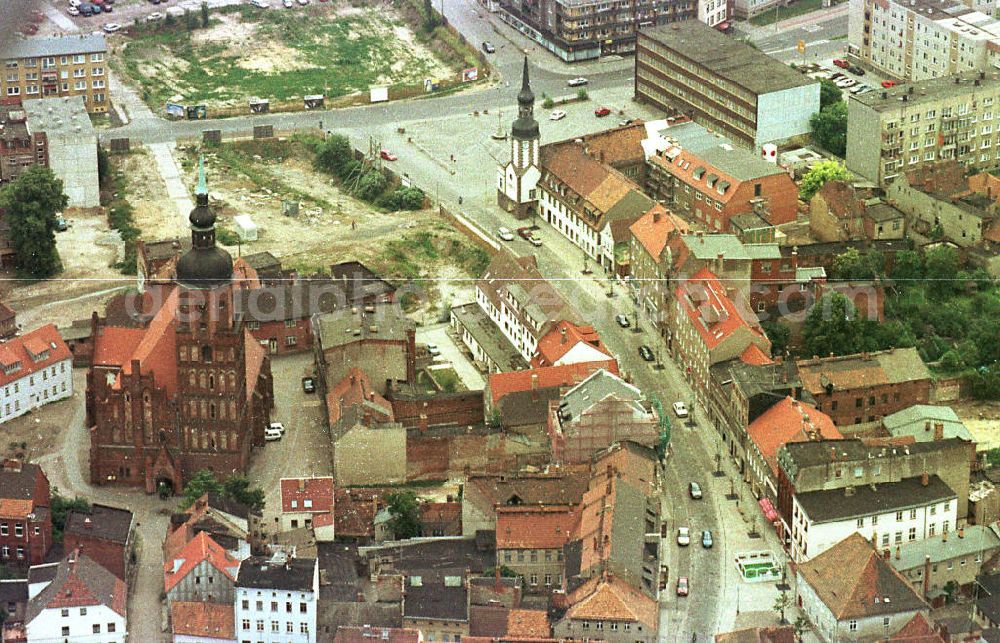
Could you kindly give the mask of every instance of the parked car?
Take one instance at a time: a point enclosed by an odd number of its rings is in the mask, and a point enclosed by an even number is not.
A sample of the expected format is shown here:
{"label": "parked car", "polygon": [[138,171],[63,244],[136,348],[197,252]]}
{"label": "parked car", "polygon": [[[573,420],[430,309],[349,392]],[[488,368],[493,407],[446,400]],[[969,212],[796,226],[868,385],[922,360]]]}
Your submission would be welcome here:
{"label": "parked car", "polygon": [[295,5],[294,4],[291,0],[282,0],[282,5],[286,8],[291,8]]}
{"label": "parked car", "polygon": [[72,16],[79,16],[80,12],[78,8],[74,6],[70,6],[67,10],[67,13]]}
{"label": "parked car", "polygon": [[560,120],[566,117],[567,113],[562,110],[555,110],[550,113],[549,119],[555,121]]}
{"label": "parked car", "polygon": [[645,345],[641,345],[638,350],[640,355],[642,359],[648,362],[654,361],[655,357],[650,347]]}
{"label": "parked car", "polygon": [[433,357],[437,357],[441,355],[440,349],[437,345],[429,342],[426,346],[428,353]]}
{"label": "parked car", "polygon": [[864,69],[859,67],[855,65],[851,65],[848,70],[852,73],[859,76],[864,76],[866,73]]}
{"label": "parked car", "polygon": [[271,7],[266,0],[251,0],[250,4],[255,7],[263,9],[267,9]]}
{"label": "parked car", "polygon": [[516,231],[521,238],[525,240],[529,240],[532,235],[532,227],[519,227]]}
{"label": "parked car", "polygon": [[688,577],[682,577],[677,578],[676,593],[679,596],[685,596],[685,597],[689,595],[689,582]]}
{"label": "parked car", "polygon": [[573,87],[583,86],[588,84],[587,78],[582,77],[578,77],[567,81],[568,86]]}
{"label": "parked car", "polygon": [[21,26],[20,31],[23,35],[33,35],[38,33],[39,28],[37,24],[31,23],[27,23]]}
{"label": "parked car", "polygon": [[678,546],[688,546],[690,543],[690,531],[688,527],[680,527],[677,532],[677,536],[676,538]]}
{"label": "parked car", "polygon": [[281,422],[272,422],[269,426],[269,430],[276,431],[283,435],[285,432],[285,428]]}
{"label": "parked car", "polygon": [[56,217],[55,230],[61,232],[68,230],[68,223],[66,219],[61,215],[57,215]]}
{"label": "parked car", "polygon": [[155,22],[163,19],[165,15],[159,12],[153,12],[146,17],[146,22]]}
{"label": "parked car", "polygon": [[857,84],[856,80],[852,78],[843,78],[835,82],[838,87],[843,88],[848,88],[853,86]]}
{"label": "parked car", "polygon": [[380,158],[387,161],[394,161],[399,160],[397,156],[386,149],[380,149]]}
{"label": "parked car", "polygon": [[298,4],[301,6],[306,6],[309,4],[309,0],[297,0]]}
{"label": "parked car", "polygon": [[528,242],[535,247],[540,247],[544,244],[539,237],[533,235],[528,238]]}
{"label": "parked car", "polygon": [[843,69],[847,69],[851,66],[846,60],[842,59],[835,59],[831,62],[836,66]]}
{"label": "parked car", "polygon": [[830,75],[829,79],[834,81],[838,79],[847,76],[842,72],[835,72]]}
{"label": "parked car", "polygon": [[499,238],[505,241],[514,241],[514,236],[512,232],[509,228],[504,227],[500,227],[497,232]]}
{"label": "parked car", "polygon": [[630,327],[630,322],[628,318],[625,314],[618,314],[615,316],[615,320],[621,328],[626,328]]}
{"label": "parked car", "polygon": [[856,95],[862,93],[866,90],[871,89],[867,85],[859,84],[852,87],[847,90],[852,94]]}
{"label": "parked car", "polygon": [[69,0],[68,4],[69,4],[70,7],[77,8],[82,4],[82,0]]}
{"label": "parked car", "polygon": [[302,383],[303,391],[308,394],[314,393],[316,390],[315,382],[314,378],[310,377],[302,377]]}
{"label": "parked car", "polygon": [[896,84],[896,82],[892,80],[885,80],[881,81],[881,86],[886,89],[894,87]]}
{"label": "parked car", "polygon": [[689,483],[689,494],[692,499],[702,499],[703,497],[702,491],[700,485],[693,481]]}
{"label": "parked car", "polygon": [[711,531],[706,529],[702,531],[702,546],[707,549],[712,548],[714,543],[712,533]]}
{"label": "parked car", "polygon": [[105,4],[99,7],[103,13],[109,13],[113,12],[113,7],[109,4]]}
{"label": "parked car", "polygon": [[688,416],[688,411],[684,402],[678,401],[673,403],[672,407],[674,412],[679,418],[683,418]]}
{"label": "parked car", "polygon": [[492,54],[495,53],[496,49],[494,45],[488,41],[484,41],[481,46],[484,52],[488,54]]}
{"label": "parked car", "polygon": [[79,10],[81,16],[86,17],[92,16],[96,12],[94,11],[99,11],[96,6],[88,2],[80,5]]}
{"label": "parked car", "polygon": [[122,26],[117,23],[108,23],[104,25],[103,30],[107,33],[113,33],[119,31]]}
{"label": "parked car", "polygon": [[265,429],[265,441],[279,441],[282,437],[282,433],[276,430],[268,428],[269,429]]}
{"label": "parked car", "polygon": [[611,114],[611,110],[606,107],[600,107],[595,110],[595,116],[600,117],[605,117]]}

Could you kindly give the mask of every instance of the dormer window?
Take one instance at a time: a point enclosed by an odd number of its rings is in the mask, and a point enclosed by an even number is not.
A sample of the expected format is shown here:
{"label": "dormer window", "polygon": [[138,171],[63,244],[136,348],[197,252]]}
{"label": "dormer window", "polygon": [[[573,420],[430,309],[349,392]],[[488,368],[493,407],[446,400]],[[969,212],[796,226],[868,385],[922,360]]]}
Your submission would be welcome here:
{"label": "dormer window", "polygon": [[714,187],[719,178],[718,176],[714,174],[710,174],[706,180],[706,184],[710,187]]}
{"label": "dormer window", "polygon": [[700,180],[704,175],[706,171],[704,167],[698,167],[693,171],[693,176],[696,180]]}
{"label": "dormer window", "polygon": [[4,373],[8,375],[13,373],[19,371],[21,367],[21,361],[16,361],[8,364],[3,364],[3,369]]}

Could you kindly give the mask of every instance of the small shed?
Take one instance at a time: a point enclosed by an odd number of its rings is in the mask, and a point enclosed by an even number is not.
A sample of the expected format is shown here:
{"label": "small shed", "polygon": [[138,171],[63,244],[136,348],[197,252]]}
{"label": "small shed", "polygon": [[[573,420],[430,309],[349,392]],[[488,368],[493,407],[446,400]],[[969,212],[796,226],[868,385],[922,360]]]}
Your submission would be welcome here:
{"label": "small shed", "polygon": [[243,241],[256,241],[258,237],[258,228],[249,215],[236,215],[234,219],[236,226],[236,230],[242,242]]}

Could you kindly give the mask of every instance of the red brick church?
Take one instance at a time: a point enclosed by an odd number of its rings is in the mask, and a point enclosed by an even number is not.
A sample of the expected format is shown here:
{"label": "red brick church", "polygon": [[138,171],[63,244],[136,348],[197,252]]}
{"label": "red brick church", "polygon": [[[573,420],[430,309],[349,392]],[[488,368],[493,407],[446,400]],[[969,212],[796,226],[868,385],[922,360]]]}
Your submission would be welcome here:
{"label": "red brick church", "polygon": [[232,256],[215,244],[215,216],[209,205],[203,165],[199,171],[196,207],[191,211],[192,247],[176,263],[176,282],[151,293],[147,299],[159,299],[151,309],[155,311],[142,326],[114,326],[93,316],[91,335],[94,359],[87,376],[86,412],[91,436],[90,463],[92,484],[138,486],[153,494],[163,485],[177,493],[195,472],[208,468],[221,477],[247,471],[253,447],[262,446],[273,400],[270,364],[263,347],[247,332],[240,316],[233,314],[234,292],[245,285],[233,277]]}

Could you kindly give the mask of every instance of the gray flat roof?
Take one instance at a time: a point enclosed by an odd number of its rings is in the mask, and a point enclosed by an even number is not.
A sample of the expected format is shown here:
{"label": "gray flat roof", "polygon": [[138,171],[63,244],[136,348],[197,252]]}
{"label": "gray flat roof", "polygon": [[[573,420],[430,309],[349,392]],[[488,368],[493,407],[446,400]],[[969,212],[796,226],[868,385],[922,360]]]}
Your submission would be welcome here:
{"label": "gray flat roof", "polygon": [[44,131],[49,138],[54,138],[60,135],[76,137],[95,137],[95,130],[86,110],[86,105],[82,96],[71,96],[24,100],[23,105],[27,115],[27,121],[32,131]]}
{"label": "gray flat roof", "polygon": [[520,370],[528,366],[518,351],[507,339],[476,302],[453,307],[450,312],[469,333],[490,359],[504,371]]}
{"label": "gray flat roof", "polygon": [[960,74],[908,83],[901,83],[891,88],[851,95],[850,99],[879,112],[897,110],[913,104],[937,100],[954,95],[979,93],[984,94],[995,94],[1000,88],[1000,72],[969,72]]}
{"label": "gray flat roof", "polygon": [[107,47],[104,35],[100,34],[89,34],[85,35],[45,38],[16,39],[4,46],[0,51],[0,59],[12,59],[106,52]]}
{"label": "gray flat roof", "polygon": [[692,19],[640,30],[641,34],[655,40],[724,78],[758,95],[813,84],[818,85],[818,81],[796,71],[783,63],[732,37],[726,35],[698,20]]}

